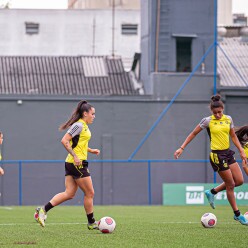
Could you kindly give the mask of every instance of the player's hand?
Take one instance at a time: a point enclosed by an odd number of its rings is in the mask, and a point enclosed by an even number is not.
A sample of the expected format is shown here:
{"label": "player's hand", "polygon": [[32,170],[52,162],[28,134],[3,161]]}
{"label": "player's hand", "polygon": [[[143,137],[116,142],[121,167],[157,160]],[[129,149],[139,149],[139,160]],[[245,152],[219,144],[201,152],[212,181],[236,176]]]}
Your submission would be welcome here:
{"label": "player's hand", "polygon": [[184,150],[180,148],[176,150],[174,154],[174,158],[177,159],[180,157],[183,151]]}
{"label": "player's hand", "polygon": [[240,151],[240,156],[242,160],[242,164],[243,162],[243,160],[246,165],[247,163],[247,158],[245,153],[243,149]]}
{"label": "player's hand", "polygon": [[76,156],[72,157],[74,158],[74,165],[78,165],[76,166],[82,165],[82,161]]}
{"label": "player's hand", "polygon": [[99,155],[100,154],[100,150],[98,149],[91,149],[91,153],[94,154]]}
{"label": "player's hand", "polygon": [[2,167],[0,167],[0,175],[4,175],[4,171]]}

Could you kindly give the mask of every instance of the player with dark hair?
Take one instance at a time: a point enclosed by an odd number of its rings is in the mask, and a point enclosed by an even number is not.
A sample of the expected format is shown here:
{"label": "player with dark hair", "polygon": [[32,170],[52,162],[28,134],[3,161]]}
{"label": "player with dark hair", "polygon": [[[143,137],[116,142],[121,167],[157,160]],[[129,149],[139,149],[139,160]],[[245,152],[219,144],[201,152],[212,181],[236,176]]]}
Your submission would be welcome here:
{"label": "player with dark hair", "polygon": [[[248,157],[248,125],[243,126],[238,128],[235,128],[236,131],[235,132],[241,144],[244,149],[244,151],[247,157]],[[248,177],[248,167],[246,162],[245,164],[243,160],[242,163],[242,165],[245,172]]]}
{"label": "player with dark hair", "polygon": [[[0,132],[0,162],[2,159],[1,150],[1,146],[3,142],[3,134],[4,133]],[[3,175],[4,175],[4,171],[2,167],[0,165],[0,176]]]}
{"label": "player with dark hair", "polygon": [[244,225],[248,225],[248,222],[245,218],[240,212],[237,205],[234,193],[234,188],[243,184],[244,179],[241,171],[239,166],[234,157],[235,152],[229,149],[230,145],[229,135],[237,149],[239,150],[243,165],[247,165],[247,160],[246,155],[235,133],[233,121],[231,117],[223,114],[224,109],[224,105],[221,99],[220,95],[215,95],[211,97],[210,108],[212,115],[203,119],[188,136],[183,143],[180,148],[175,151],[174,156],[176,159],[179,158],[183,151],[186,147],[196,136],[201,131],[206,128],[208,132],[210,139],[211,150],[210,155],[210,162],[212,166],[214,171],[218,172],[223,181],[223,183],[214,188],[210,190],[206,190],[205,194],[212,208],[215,208],[214,201],[214,195],[221,191],[226,190],[228,200],[234,212],[234,220],[238,221]]}
{"label": "player with dark hair", "polygon": [[98,223],[94,220],[93,207],[94,190],[92,181],[88,167],[87,156],[88,152],[98,155],[100,154],[100,150],[96,149],[92,149],[88,147],[88,143],[91,137],[91,133],[88,127],[88,124],[92,124],[95,118],[95,108],[85,101],[80,101],[68,121],[60,126],[60,130],[68,129],[67,133],[63,137],[61,141],[65,148],[69,153],[65,161],[65,191],[57,194],[43,207],[38,207],[36,210],[37,220],[43,228],[45,225],[45,221],[47,212],[54,207],[74,197],[78,188],[80,188],[84,193],[84,206],[88,221],[88,230],[98,229]]}

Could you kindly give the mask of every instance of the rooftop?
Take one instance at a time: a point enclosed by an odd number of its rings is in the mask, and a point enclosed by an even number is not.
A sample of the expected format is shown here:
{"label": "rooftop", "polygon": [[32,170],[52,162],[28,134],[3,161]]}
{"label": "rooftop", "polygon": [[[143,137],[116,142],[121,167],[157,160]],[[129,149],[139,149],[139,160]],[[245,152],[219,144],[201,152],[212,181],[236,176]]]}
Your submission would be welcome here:
{"label": "rooftop", "polygon": [[50,95],[135,95],[139,95],[138,91],[134,89],[129,73],[125,71],[120,57],[115,58],[104,56],[0,56],[0,94],[27,94]]}
{"label": "rooftop", "polygon": [[248,87],[248,42],[247,38],[242,37],[238,37],[226,38],[226,37],[219,41],[218,54],[218,71],[220,75],[220,85],[226,87]]}

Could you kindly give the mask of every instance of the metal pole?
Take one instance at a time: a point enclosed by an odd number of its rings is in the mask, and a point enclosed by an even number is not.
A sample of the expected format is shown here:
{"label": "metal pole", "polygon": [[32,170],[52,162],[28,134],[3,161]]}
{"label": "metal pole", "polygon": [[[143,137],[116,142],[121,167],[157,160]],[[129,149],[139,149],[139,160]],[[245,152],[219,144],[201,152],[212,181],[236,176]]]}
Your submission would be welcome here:
{"label": "metal pole", "polygon": [[93,57],[95,54],[95,37],[96,23],[95,18],[94,16],[93,23],[93,37],[92,52]]}
{"label": "metal pole", "polygon": [[18,164],[19,164],[19,205],[22,206],[22,163],[20,160]]}
{"label": "metal pole", "polygon": [[218,11],[217,4],[217,0],[214,0],[214,82],[213,91],[214,95],[217,94],[217,45],[218,47],[217,37],[218,33],[217,32],[217,9]]}
{"label": "metal pole", "polygon": [[114,38],[115,34],[115,0],[112,0],[112,57],[116,56],[115,55],[115,36]]}
{"label": "metal pole", "polygon": [[[218,7],[217,0],[214,0],[214,79],[213,92],[215,96],[217,93],[217,45],[218,47],[217,37],[218,33],[217,32],[217,24],[218,26],[217,19],[217,13]],[[214,185],[216,182],[216,172],[214,172]]]}
{"label": "metal pole", "polygon": [[149,159],[148,164],[148,200],[150,206],[152,204],[152,200],[151,185],[151,162]]}
{"label": "metal pole", "polygon": [[157,12],[156,27],[156,46],[155,50],[156,48],[155,53],[156,54],[155,57],[156,55],[155,60],[155,72],[158,72],[158,56],[159,44],[159,40],[160,24],[160,0],[157,0]]}

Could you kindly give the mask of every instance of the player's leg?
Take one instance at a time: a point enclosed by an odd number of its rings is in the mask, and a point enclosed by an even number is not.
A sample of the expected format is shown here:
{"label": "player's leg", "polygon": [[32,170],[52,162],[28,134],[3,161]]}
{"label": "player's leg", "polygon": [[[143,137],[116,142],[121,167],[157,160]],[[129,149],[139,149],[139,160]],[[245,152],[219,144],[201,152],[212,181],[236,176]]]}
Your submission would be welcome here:
{"label": "player's leg", "polygon": [[[244,180],[243,175],[239,166],[237,162],[235,162],[231,164],[230,163],[229,167],[232,173],[235,184],[235,187],[237,187],[243,184]],[[217,193],[221,191],[226,190],[226,186],[224,181],[223,183],[214,188]]]}
{"label": "player's leg", "polygon": [[92,230],[93,229],[98,229],[98,224],[95,220],[94,215],[94,209],[93,204],[94,194],[94,190],[92,181],[91,176],[87,176],[76,180],[77,183],[80,188],[84,193],[84,206],[88,221],[88,229]]}
{"label": "player's leg", "polygon": [[[216,172],[220,170],[220,166],[218,156],[218,154],[211,152],[209,157],[210,163],[215,173]],[[214,209],[215,209],[214,198],[214,197],[217,193],[217,192],[214,187],[213,189],[209,190],[205,190],[205,194],[211,207]]]}
{"label": "player's leg", "polygon": [[[78,186],[76,182],[75,181],[72,176],[66,176],[65,179],[65,191],[57,194],[50,200],[50,202],[52,205],[54,207],[68,200],[73,199],[75,195],[78,188]],[[47,213],[50,209],[45,209]]]}
{"label": "player's leg", "polygon": [[[237,167],[239,167],[237,163],[235,163],[229,166],[233,170],[229,169],[224,171],[220,171],[219,174],[222,179],[225,183],[226,187],[226,192],[228,200],[233,210],[234,214],[234,219],[238,221],[242,224],[244,225],[248,225],[248,222],[242,214],[241,215],[237,205],[235,197],[234,192],[235,183],[233,173],[237,172],[237,174],[239,174],[239,170],[241,172]],[[235,176],[236,180],[241,180],[241,179],[240,175],[236,175]],[[241,183],[241,181],[238,182]],[[242,177],[242,172],[241,175]]]}
{"label": "player's leg", "polygon": [[221,177],[225,184],[226,190],[227,198],[233,210],[234,211],[238,210],[237,203],[236,205],[236,200],[234,194],[234,190],[235,184],[232,173],[230,169],[227,170],[219,172],[220,177]]}
{"label": "player's leg", "polygon": [[[238,164],[233,156],[234,152],[231,150],[226,151],[228,152],[223,153],[219,153],[211,152],[210,155],[210,162],[215,172],[219,172],[231,169],[232,176],[235,184],[235,187],[239,186],[243,184],[243,176]],[[205,194],[212,208],[215,208],[214,201],[214,197],[217,193],[221,191],[226,190],[226,185],[225,180],[224,182],[210,190],[205,190]]]}
{"label": "player's leg", "polygon": [[57,194],[43,207],[38,207],[35,214],[37,214],[38,218],[37,217],[37,221],[43,228],[45,225],[45,221],[47,216],[46,216],[48,211],[54,207],[64,202],[73,198],[74,198],[76,192],[78,188],[78,186],[72,176],[66,176],[65,179],[65,191]]}
{"label": "player's leg", "polygon": [[244,182],[244,180],[243,175],[238,163],[236,162],[230,165],[229,166],[230,169],[232,173],[233,178],[235,183],[235,187],[241,186]]}

